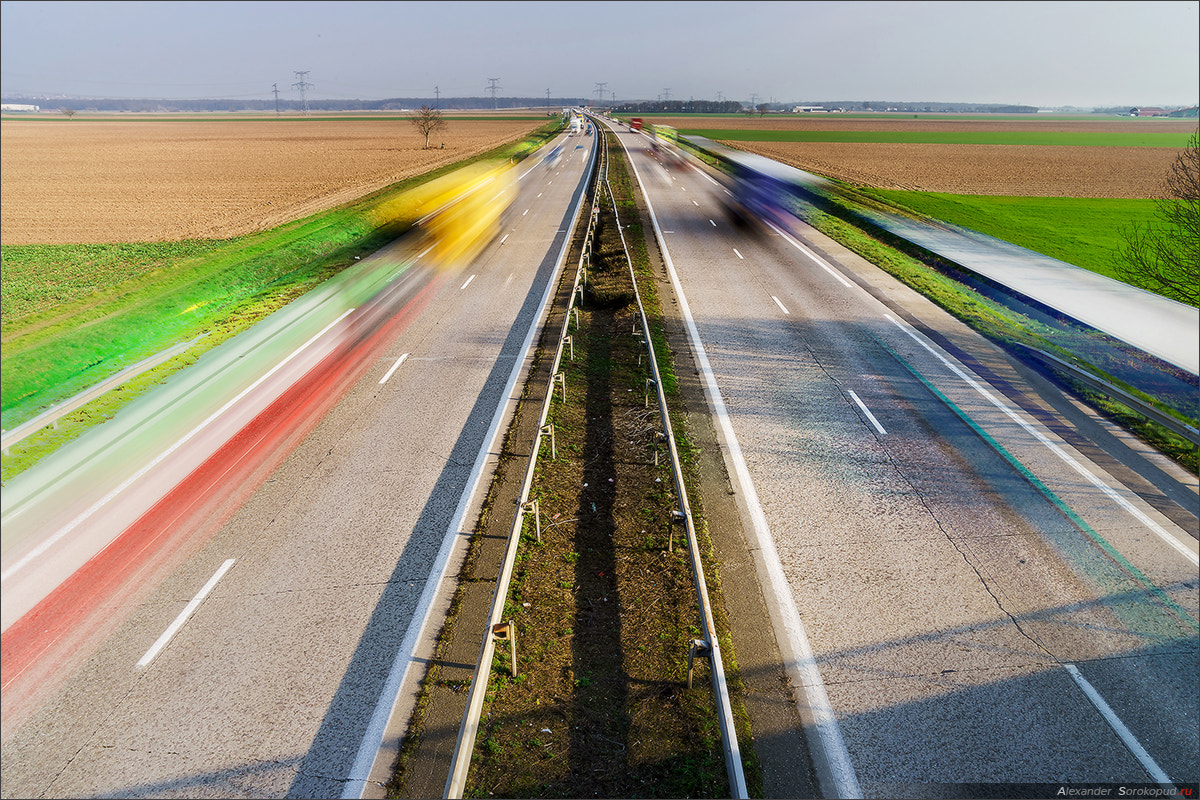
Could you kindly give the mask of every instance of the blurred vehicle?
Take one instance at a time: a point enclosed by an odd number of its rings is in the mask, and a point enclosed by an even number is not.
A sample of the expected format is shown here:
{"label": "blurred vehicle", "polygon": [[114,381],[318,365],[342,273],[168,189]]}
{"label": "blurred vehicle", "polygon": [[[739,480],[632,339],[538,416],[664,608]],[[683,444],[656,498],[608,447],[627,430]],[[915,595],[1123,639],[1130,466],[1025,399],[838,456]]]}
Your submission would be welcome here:
{"label": "blurred vehicle", "polygon": [[416,192],[414,208],[419,217],[416,223],[431,243],[431,260],[441,269],[458,268],[471,261],[498,233],[503,215],[515,198],[518,186],[512,164],[479,163],[456,171],[419,188]]}
{"label": "blurred vehicle", "polygon": [[631,118],[629,125],[631,131],[641,131],[643,127],[643,118]]}

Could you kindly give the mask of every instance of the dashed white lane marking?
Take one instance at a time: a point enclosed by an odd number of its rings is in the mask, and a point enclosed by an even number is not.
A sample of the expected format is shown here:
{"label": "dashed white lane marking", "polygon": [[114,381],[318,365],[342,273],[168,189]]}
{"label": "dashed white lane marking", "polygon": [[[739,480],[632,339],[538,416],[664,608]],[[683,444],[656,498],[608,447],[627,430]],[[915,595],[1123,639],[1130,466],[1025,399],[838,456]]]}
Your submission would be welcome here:
{"label": "dashed white lane marking", "polygon": [[860,408],[880,434],[886,434],[887,432],[872,413],[866,406],[856,393],[852,390],[846,390],[852,399]]}
{"label": "dashed white lane marking", "polygon": [[187,605],[174,621],[155,642],[137,664],[138,667],[145,667],[151,662],[182,627],[223,576],[235,564],[235,559],[228,559],[223,564]]}
{"label": "dashed white lane marking", "polygon": [[1170,778],[1157,764],[1132,733],[1123,723],[1097,690],[1089,683],[1074,664],[1066,663],[1064,667],[1092,703],[1155,782],[1166,785],[1172,783]]}
{"label": "dashed white lane marking", "polygon": [[399,357],[393,365],[380,380],[379,383],[381,385],[387,382],[394,373],[409,356],[409,353],[405,353]]}
{"label": "dashed white lane marking", "polygon": [[475,278],[477,275],[473,274],[461,285],[460,290],[466,289]]}
{"label": "dashed white lane marking", "polygon": [[785,315],[790,315],[790,313],[784,305],[776,296],[772,296],[772,299],[775,303]]}
{"label": "dashed white lane marking", "polygon": [[734,253],[738,256],[739,259],[744,260],[744,258],[737,248],[733,248]]}

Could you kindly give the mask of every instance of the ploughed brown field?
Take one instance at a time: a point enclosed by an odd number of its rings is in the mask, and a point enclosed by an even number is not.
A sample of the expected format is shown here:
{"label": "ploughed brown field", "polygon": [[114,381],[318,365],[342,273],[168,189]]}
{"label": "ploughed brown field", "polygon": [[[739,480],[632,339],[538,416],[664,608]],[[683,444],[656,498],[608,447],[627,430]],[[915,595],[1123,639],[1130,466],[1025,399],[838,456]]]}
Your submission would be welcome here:
{"label": "ploughed brown field", "polygon": [[429,151],[423,149],[424,139],[406,118],[336,120],[316,118],[219,119],[101,118],[6,119],[0,122],[0,178],[3,200],[0,206],[0,240],[5,244],[99,243],[225,238],[266,229],[348,202],[392,183],[515,141],[544,124],[544,120],[457,120],[447,114],[447,127],[431,135]]}
{"label": "ploughed brown field", "polygon": [[[858,143],[759,142],[727,141],[726,145],[762,155],[813,173],[858,185],[892,189],[982,195],[1111,198],[1152,198],[1160,196],[1162,182],[1179,152],[1172,148],[1128,147]],[[1188,133],[1196,129],[1195,120],[1070,120],[1059,118],[949,120],[888,116],[866,119],[830,114],[697,121],[696,117],[657,118],[653,121],[681,128],[713,127],[726,129],[863,131],[1065,131],[1128,132],[1135,126],[1138,131]]]}

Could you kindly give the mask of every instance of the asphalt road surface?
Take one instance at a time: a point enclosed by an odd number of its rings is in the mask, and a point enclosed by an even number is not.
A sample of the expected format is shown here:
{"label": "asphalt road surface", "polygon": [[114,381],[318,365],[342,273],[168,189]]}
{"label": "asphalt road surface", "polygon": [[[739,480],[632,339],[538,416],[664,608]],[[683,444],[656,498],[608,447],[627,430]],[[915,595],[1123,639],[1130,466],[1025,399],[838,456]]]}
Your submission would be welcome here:
{"label": "asphalt road surface", "polygon": [[993,347],[913,292],[806,226],[740,228],[724,212],[723,189],[701,169],[659,161],[647,136],[615,125],[645,192],[707,391],[746,537],[756,554],[758,576],[826,796],[1008,796],[1004,785],[1195,782],[1198,775],[1196,479],[1063,399]]}
{"label": "asphalt road surface", "polygon": [[427,268],[416,242],[404,240],[364,261],[352,283],[324,293],[237,352],[213,353],[189,394],[169,382],[159,405],[132,409],[120,434],[97,435],[56,470],[5,498],[3,796],[360,796],[370,781],[387,781],[389,719],[403,725],[414,694],[413,678],[436,633],[424,624],[447,605],[453,575],[475,521],[528,362],[529,346],[560,264],[590,163],[594,137],[561,137],[561,157],[548,161],[549,147],[519,165],[520,191],[502,221],[502,232],[476,259],[456,269]]}

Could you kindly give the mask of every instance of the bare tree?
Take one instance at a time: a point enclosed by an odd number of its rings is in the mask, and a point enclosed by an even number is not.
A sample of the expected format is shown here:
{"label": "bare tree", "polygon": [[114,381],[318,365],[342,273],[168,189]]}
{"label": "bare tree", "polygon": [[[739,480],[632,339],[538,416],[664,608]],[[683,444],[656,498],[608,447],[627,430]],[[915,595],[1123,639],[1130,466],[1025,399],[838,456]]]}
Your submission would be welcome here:
{"label": "bare tree", "polygon": [[1115,268],[1122,279],[1184,303],[1197,306],[1200,292],[1200,174],[1200,151],[1198,147],[1198,134],[1194,133],[1185,149],[1178,155],[1164,182],[1163,196],[1156,201],[1155,222],[1132,223],[1121,231],[1124,242],[1119,251],[1120,260]]}
{"label": "bare tree", "polygon": [[71,120],[77,112],[72,108],[64,107],[60,109],[60,112],[67,116]]}
{"label": "bare tree", "polygon": [[429,138],[432,132],[442,129],[446,126],[446,122],[443,118],[440,110],[432,108],[427,105],[422,105],[415,115],[410,118],[411,123],[425,136],[425,144],[423,149],[429,149]]}

